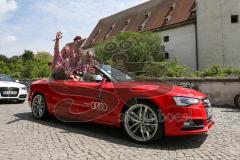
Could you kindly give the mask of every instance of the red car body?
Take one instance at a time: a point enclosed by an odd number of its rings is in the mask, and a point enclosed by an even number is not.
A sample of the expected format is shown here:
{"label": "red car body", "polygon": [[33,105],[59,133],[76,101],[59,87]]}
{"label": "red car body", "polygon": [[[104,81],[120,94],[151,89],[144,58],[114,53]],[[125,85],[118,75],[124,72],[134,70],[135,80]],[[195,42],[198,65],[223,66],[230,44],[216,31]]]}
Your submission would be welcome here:
{"label": "red car body", "polygon": [[[164,129],[164,134],[167,136],[177,136],[199,134],[205,133],[212,127],[214,123],[212,120],[212,114],[210,114],[211,107],[205,95],[197,91],[180,87],[165,83],[148,83],[130,81],[132,82],[113,82],[109,81],[95,82],[84,82],[64,81],[44,80],[40,80],[33,83],[30,88],[28,100],[31,107],[34,95],[41,93],[45,98],[47,105],[47,113],[56,117],[64,121],[76,121],[87,122],[89,121],[117,127],[121,127],[121,114],[128,103],[134,100],[139,99],[146,101],[156,106],[161,113],[163,119]],[[173,97],[189,97],[199,99],[199,103],[198,104],[181,107],[177,106],[173,98]],[[192,127],[184,128],[185,123],[192,120],[196,124]]]}

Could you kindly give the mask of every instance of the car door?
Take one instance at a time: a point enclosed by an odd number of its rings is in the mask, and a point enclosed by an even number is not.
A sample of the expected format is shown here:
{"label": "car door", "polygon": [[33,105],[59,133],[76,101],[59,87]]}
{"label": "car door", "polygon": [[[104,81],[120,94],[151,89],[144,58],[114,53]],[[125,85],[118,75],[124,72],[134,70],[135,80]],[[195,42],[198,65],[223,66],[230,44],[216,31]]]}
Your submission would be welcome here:
{"label": "car door", "polygon": [[64,95],[60,101],[57,104],[55,108],[55,116],[64,121],[74,121],[81,122],[92,121],[96,119],[100,114],[99,109],[100,104],[101,106],[101,99],[99,98],[100,88],[101,83],[93,82],[81,82],[65,81],[61,91]]}

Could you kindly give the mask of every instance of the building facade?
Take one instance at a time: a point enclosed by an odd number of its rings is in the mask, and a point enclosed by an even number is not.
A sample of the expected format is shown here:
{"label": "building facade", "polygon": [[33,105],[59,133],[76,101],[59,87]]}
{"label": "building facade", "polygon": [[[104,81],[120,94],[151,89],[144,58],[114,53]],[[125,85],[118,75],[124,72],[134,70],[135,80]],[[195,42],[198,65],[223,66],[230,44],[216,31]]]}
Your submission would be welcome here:
{"label": "building facade", "polygon": [[219,64],[226,67],[229,66],[240,67],[239,58],[240,45],[238,41],[240,40],[240,26],[238,16],[240,12],[240,0],[152,0],[147,2],[105,18],[101,19],[82,47],[88,49],[110,37],[125,31],[141,32],[146,31],[151,31],[161,36],[164,48],[166,61],[176,59],[180,64],[188,67],[193,71],[206,68],[215,64]]}
{"label": "building facade", "polygon": [[225,67],[233,66],[234,67],[240,67],[240,25],[239,21],[240,5],[240,0],[198,0],[197,3],[198,4],[197,9],[197,18],[198,42],[199,64],[199,68],[205,68],[210,66],[213,64],[219,64]]}

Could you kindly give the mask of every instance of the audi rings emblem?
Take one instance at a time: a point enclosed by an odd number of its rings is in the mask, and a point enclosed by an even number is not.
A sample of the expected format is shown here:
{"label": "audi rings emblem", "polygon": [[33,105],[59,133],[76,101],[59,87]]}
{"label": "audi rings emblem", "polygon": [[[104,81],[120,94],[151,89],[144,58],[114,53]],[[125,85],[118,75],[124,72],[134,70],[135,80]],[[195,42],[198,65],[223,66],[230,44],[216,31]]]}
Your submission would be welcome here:
{"label": "audi rings emblem", "polygon": [[104,103],[100,102],[91,102],[91,109],[94,110],[103,111],[107,111],[108,110],[108,106]]}

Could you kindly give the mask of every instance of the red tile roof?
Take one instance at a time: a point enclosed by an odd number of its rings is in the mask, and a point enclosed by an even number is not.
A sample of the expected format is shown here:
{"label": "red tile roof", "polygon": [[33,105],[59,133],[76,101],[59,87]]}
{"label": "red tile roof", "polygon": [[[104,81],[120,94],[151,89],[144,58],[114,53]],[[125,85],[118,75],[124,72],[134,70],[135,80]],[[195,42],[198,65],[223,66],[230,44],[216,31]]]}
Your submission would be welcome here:
{"label": "red tile roof", "polygon": [[[173,27],[179,24],[180,25],[187,23],[194,22],[197,18],[190,13],[195,12],[196,5],[196,0],[152,0],[118,13],[100,20],[95,28],[88,38],[82,48],[88,48],[99,42],[103,41],[106,37],[106,35],[112,36],[116,35],[122,31],[125,26],[126,30],[124,31],[134,31],[132,32],[140,31],[139,27],[145,20],[145,25],[141,31],[150,31],[158,30],[166,28]],[[167,22],[168,16],[169,18]]]}

